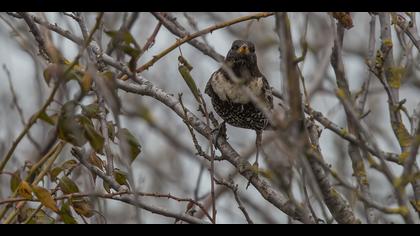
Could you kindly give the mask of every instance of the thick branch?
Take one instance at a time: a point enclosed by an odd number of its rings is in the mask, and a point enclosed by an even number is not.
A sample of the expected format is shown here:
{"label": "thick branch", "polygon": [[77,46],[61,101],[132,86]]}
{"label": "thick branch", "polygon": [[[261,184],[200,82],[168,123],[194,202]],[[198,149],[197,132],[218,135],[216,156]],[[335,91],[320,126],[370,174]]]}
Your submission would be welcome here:
{"label": "thick branch", "polygon": [[[238,153],[231,147],[224,137],[220,136],[217,141],[224,158],[229,161],[232,165],[236,167],[240,174],[250,181],[253,185],[260,193],[264,198],[286,214],[297,220],[303,220],[303,209],[296,206],[291,202],[282,194],[277,191],[264,180],[259,177],[256,177],[252,171],[251,164],[247,161],[242,159]],[[156,87],[150,82],[142,78],[138,78],[141,84],[130,83],[119,80],[117,82],[118,87],[124,91],[138,94],[152,97],[158,100],[173,110],[179,116],[183,119],[189,122],[190,125],[204,137],[208,137],[212,130],[202,121],[187,109],[187,113],[186,117],[182,107],[178,100],[173,96]]]}

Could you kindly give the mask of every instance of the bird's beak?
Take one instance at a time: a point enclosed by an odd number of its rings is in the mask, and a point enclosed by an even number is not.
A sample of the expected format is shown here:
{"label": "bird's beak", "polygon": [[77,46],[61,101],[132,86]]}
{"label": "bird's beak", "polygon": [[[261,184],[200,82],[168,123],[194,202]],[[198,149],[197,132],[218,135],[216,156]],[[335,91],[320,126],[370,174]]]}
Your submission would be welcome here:
{"label": "bird's beak", "polygon": [[247,45],[245,44],[244,44],[236,51],[240,54],[249,54],[249,49]]}

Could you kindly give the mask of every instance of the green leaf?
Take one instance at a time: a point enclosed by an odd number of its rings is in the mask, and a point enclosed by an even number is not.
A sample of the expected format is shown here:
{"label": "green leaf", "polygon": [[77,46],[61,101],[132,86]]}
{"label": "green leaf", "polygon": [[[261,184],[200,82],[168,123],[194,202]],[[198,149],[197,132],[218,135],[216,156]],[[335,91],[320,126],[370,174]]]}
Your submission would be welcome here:
{"label": "green leaf", "polygon": [[108,133],[108,137],[114,142],[115,136],[116,136],[115,125],[110,121],[108,121],[107,124]]}
{"label": "green leaf", "polygon": [[73,208],[78,214],[88,218],[92,217],[94,213],[92,203],[89,201],[85,199],[71,199],[71,204]]}
{"label": "green leaf", "polygon": [[56,202],[49,191],[46,189],[42,187],[34,185],[33,187],[32,185],[32,189],[36,196],[39,201],[46,207],[54,211],[54,212],[58,212],[59,210],[57,206]]}
{"label": "green leaf", "polygon": [[122,46],[122,48],[123,52],[130,56],[131,57],[136,59],[140,56],[141,52],[142,51],[138,49],[127,45],[126,45]]}
{"label": "green leaf", "polygon": [[57,180],[57,176],[63,171],[63,168],[58,166],[56,167],[55,167],[49,171],[49,174],[52,181],[56,181]]}
{"label": "green leaf", "polygon": [[105,139],[104,138],[100,133],[96,131],[93,124],[91,120],[85,116],[79,116],[79,120],[84,130],[84,134],[86,138],[89,142],[92,147],[96,152],[101,153],[103,148]]}
{"label": "green leaf", "polygon": [[125,128],[123,128],[118,131],[118,135],[122,149],[125,153],[129,155],[129,159],[131,165],[134,160],[135,160],[140,153],[141,151],[141,146],[136,137],[132,135],[130,131]]}
{"label": "green leaf", "polygon": [[57,120],[54,120],[52,116],[51,118],[45,111],[45,110],[40,114],[39,114],[38,118],[43,121],[44,121],[49,124],[54,125],[56,124]]}
{"label": "green leaf", "polygon": [[60,216],[62,221],[66,224],[77,224],[77,222],[74,218],[71,211],[70,206],[70,205],[69,201],[67,201],[63,203],[59,213]]}
{"label": "green leaf", "polygon": [[100,119],[100,108],[98,103],[93,103],[86,106],[81,105],[82,110],[82,114],[87,117],[90,118]]}
{"label": "green leaf", "polygon": [[79,192],[79,188],[78,187],[71,179],[66,176],[62,176],[64,177],[60,178],[59,185],[60,188],[63,193],[66,194],[76,193]]}
{"label": "green leaf", "polygon": [[121,185],[124,185],[129,186],[127,179],[127,175],[129,174],[117,168],[115,168],[113,172],[113,175],[115,179],[115,181]]}
{"label": "green leaf", "polygon": [[179,65],[178,69],[182,77],[193,94],[197,102],[201,103],[199,90],[198,89],[194,80],[191,75],[189,70],[187,66],[183,65]]}
{"label": "green leaf", "polygon": [[103,181],[103,186],[105,190],[107,193],[111,193],[111,188],[109,184],[105,181]]}
{"label": "green leaf", "polygon": [[75,101],[72,100],[67,102],[62,106],[58,120],[57,127],[58,136],[59,138],[79,147],[85,144],[87,140],[84,135],[84,131],[83,128],[78,121],[78,116],[75,115],[75,111],[77,104]]}
{"label": "green leaf", "polygon": [[15,192],[18,187],[20,182],[21,182],[20,174],[19,170],[16,170],[11,176],[10,183],[10,187],[12,192]]}
{"label": "green leaf", "polygon": [[189,62],[182,56],[178,56],[178,60],[180,63],[181,64],[186,66],[189,71],[192,71],[193,68]]}
{"label": "green leaf", "polygon": [[64,170],[71,170],[78,165],[78,162],[76,160],[72,159],[70,160],[69,160],[65,162],[61,165],[61,168]]}

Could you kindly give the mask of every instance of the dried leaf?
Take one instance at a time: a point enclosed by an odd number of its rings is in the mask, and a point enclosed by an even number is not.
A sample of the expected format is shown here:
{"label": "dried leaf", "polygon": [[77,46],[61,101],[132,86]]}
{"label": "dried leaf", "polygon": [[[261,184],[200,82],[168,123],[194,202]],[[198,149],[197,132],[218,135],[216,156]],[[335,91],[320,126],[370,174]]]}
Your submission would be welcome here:
{"label": "dried leaf", "polygon": [[71,204],[73,208],[78,214],[88,218],[92,217],[94,213],[92,204],[91,203],[91,202],[85,199],[72,199],[71,202]]}
{"label": "dried leaf", "polygon": [[349,12],[333,12],[332,14],[334,18],[336,18],[344,28],[349,29],[353,27],[353,22],[351,16]]}
{"label": "dried leaf", "polygon": [[32,199],[32,190],[28,182],[24,181],[21,181],[17,189],[17,191],[18,195],[26,199]]}
{"label": "dried leaf", "polygon": [[[45,211],[41,209],[36,212],[34,217],[30,218],[32,219],[28,221],[28,224],[50,224],[54,223],[54,219],[51,217],[47,215]],[[25,207],[19,211],[18,220],[20,222],[25,222],[33,213],[36,209],[31,208],[27,208]]]}
{"label": "dried leaf", "polygon": [[81,88],[83,93],[85,94],[89,92],[91,88],[93,80],[93,79],[92,75],[88,72],[85,72],[83,76],[80,83]]}
{"label": "dried leaf", "polygon": [[105,167],[104,163],[101,158],[98,157],[95,152],[92,152],[88,159],[89,163],[90,163],[94,166],[98,167],[100,170],[104,170],[104,165]]}
{"label": "dried leaf", "polygon": [[54,212],[58,212],[59,210],[57,206],[56,202],[49,191],[46,189],[42,187],[34,185],[33,187],[32,185],[32,189],[38,199],[44,206],[54,211]]}
{"label": "dried leaf", "polygon": [[82,114],[87,117],[90,118],[100,119],[100,108],[98,103],[93,103],[86,106],[81,105],[82,110]]}
{"label": "dried leaf", "polygon": [[58,80],[57,79],[58,77],[62,77],[61,76],[63,72],[63,71],[62,67],[57,64],[50,64],[44,71],[43,73],[44,79],[48,86],[49,86],[52,79]]}

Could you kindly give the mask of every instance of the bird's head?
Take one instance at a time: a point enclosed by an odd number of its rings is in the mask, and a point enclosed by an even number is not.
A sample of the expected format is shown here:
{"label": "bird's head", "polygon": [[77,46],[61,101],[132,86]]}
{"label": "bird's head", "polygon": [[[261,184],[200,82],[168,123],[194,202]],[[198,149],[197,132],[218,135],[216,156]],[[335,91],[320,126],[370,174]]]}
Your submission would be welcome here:
{"label": "bird's head", "polygon": [[232,45],[226,57],[226,63],[232,67],[235,73],[239,70],[247,69],[253,74],[258,71],[256,54],[255,53],[255,47],[253,43],[248,41],[242,40],[235,40]]}

